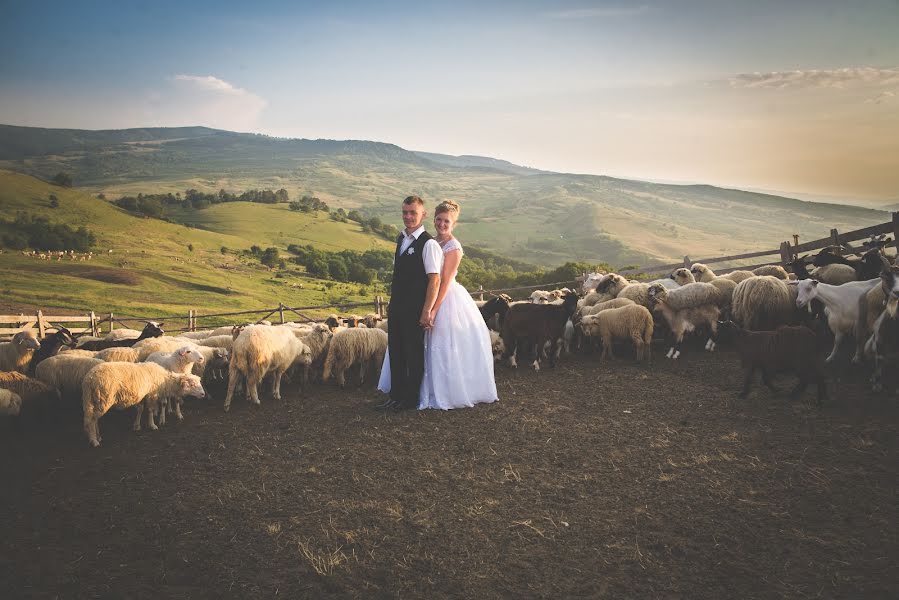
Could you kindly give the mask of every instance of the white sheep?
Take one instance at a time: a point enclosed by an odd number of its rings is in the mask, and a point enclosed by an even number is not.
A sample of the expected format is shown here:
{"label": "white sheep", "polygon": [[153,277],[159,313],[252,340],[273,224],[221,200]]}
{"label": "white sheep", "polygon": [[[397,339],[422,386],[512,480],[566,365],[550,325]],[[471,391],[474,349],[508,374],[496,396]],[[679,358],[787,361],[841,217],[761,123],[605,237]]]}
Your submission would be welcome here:
{"label": "white sheep", "polygon": [[[701,263],[694,263],[691,267],[691,271],[698,282],[710,283],[714,279],[718,277],[713,270],[706,265]],[[752,272],[744,270],[735,270],[719,277],[726,278],[738,283],[744,280],[756,276]]]}
{"label": "white sheep", "polygon": [[46,383],[25,375],[19,372],[14,371],[12,372],[0,372],[0,389],[8,390],[15,393],[22,399],[25,406],[33,403],[38,404],[52,405],[59,402],[60,398],[59,391]]}
{"label": "white sheep", "polygon": [[93,367],[104,363],[102,359],[88,357],[70,356],[63,354],[48,358],[38,364],[35,370],[35,378],[56,388],[63,397],[68,396],[80,397],[83,381],[86,375]]}
{"label": "white sheep", "polygon": [[233,346],[234,339],[231,334],[226,335],[210,336],[206,338],[193,340],[198,345],[210,347],[226,348],[230,350]]}
{"label": "white sheep", "polygon": [[602,342],[602,353],[599,360],[607,358],[615,359],[612,352],[612,345],[615,340],[629,340],[634,344],[637,361],[651,360],[651,342],[654,326],[653,316],[648,309],[640,305],[632,304],[614,308],[610,308],[593,315],[586,316],[581,321],[580,326],[587,337],[599,337]]}
{"label": "white sheep", "polygon": [[101,441],[98,422],[101,417],[112,408],[123,410],[133,406],[138,407],[133,429],[139,432],[141,416],[145,402],[149,409],[149,427],[153,430],[158,429],[153,419],[155,410],[161,397],[179,397],[189,396],[202,398],[206,395],[199,378],[189,374],[176,374],[155,363],[102,363],[89,371],[85,377],[82,386],[82,401],[84,429],[90,443],[94,447],[99,446]]}
{"label": "white sheep", "polygon": [[[194,340],[201,340],[210,337],[214,335],[214,330],[201,330],[199,331],[190,331],[181,333],[180,336],[181,337]],[[222,335],[230,335],[230,329],[228,332]]]}
{"label": "white sheep", "polygon": [[732,298],[732,313],[734,321],[741,327],[751,331],[774,330],[783,325],[791,324],[795,319],[794,299],[795,295],[786,282],[771,276],[751,277],[740,282],[734,290]]}
{"label": "white sheep", "polygon": [[327,381],[333,372],[341,389],[345,386],[345,374],[346,370],[356,364],[360,365],[360,383],[364,383],[364,376],[369,367],[373,364],[380,365],[383,361],[387,346],[388,335],[379,329],[365,329],[352,328],[336,332],[331,340],[323,369],[322,380]]}
{"label": "white sheep", "polygon": [[274,373],[273,392],[274,399],[281,400],[280,384],[283,373],[294,365],[307,365],[311,363],[310,349],[304,344],[287,328],[258,325],[245,328],[234,341],[229,370],[229,383],[224,405],[225,412],[229,410],[235,388],[241,377],[246,377],[248,400],[256,405],[260,404],[258,393],[258,385],[269,371]]}
{"label": "white sheep", "polygon": [[[148,356],[145,362],[159,364],[173,373],[186,374],[191,373],[193,369],[199,365],[204,365],[206,361],[204,356],[199,349],[192,345],[186,345],[172,352],[157,352]],[[166,410],[173,410],[179,421],[183,419],[181,399],[177,397],[162,397],[160,401],[160,425],[165,425]],[[202,377],[202,371],[198,376]]]}
{"label": "white sheep", "polygon": [[505,350],[505,345],[499,332],[490,329],[489,332],[493,356],[495,361],[499,361]]}
{"label": "white sheep", "polygon": [[33,332],[29,331],[22,331],[15,334],[10,342],[0,342],[0,371],[14,371],[26,373],[34,353],[40,346]]}
{"label": "white sheep", "polygon": [[764,265],[752,270],[752,273],[757,276],[772,276],[782,280],[789,280],[789,275],[783,267],[779,265]]}
{"label": "white sheep", "polygon": [[117,329],[110,332],[102,339],[109,340],[115,340],[136,339],[140,337],[141,333],[142,332],[132,329],[123,328],[125,329]]}
{"label": "white sheep", "polygon": [[22,398],[16,393],[9,390],[0,388],[0,416],[16,416],[21,413],[22,405]]}
{"label": "white sheep", "polygon": [[302,330],[295,330],[294,333],[310,350],[310,365],[303,370],[303,384],[307,383],[310,379],[310,372],[315,371],[317,377],[320,376],[321,372],[333,334],[328,326],[320,324],[316,324],[310,331]]}
{"label": "white sheep", "polygon": [[810,272],[810,277],[827,284],[832,285],[840,285],[851,282],[857,281],[857,273],[855,269],[848,265],[838,263],[834,263],[819,267]]}
{"label": "white sheep", "polygon": [[695,283],[696,281],[695,277],[691,270],[684,267],[674,270],[670,277],[672,280],[680,286],[686,285],[688,283]]}
{"label": "white sheep", "polygon": [[655,311],[661,312],[673,334],[674,340],[667,354],[667,358],[677,359],[680,355],[682,341],[685,334],[703,326],[709,327],[711,335],[704,348],[709,351],[714,351],[719,313],[720,293],[712,284],[697,282],[670,291],[658,284],[650,286],[649,295]]}
{"label": "white sheep", "polygon": [[112,347],[96,352],[95,357],[107,362],[138,362],[140,357],[140,348],[118,347]]}

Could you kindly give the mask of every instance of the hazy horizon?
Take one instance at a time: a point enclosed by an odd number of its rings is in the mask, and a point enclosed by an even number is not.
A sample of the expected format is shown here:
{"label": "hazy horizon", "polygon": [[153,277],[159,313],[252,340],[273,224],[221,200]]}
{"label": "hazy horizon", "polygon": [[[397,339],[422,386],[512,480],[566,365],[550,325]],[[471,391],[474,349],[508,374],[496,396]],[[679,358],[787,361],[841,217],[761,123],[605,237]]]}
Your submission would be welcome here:
{"label": "hazy horizon", "polygon": [[5,59],[0,65],[0,122],[27,126],[96,129],[197,125],[290,138],[362,139],[395,144],[406,149],[454,155],[480,155],[547,170],[679,183],[699,183],[877,204],[899,201],[899,4],[895,1],[758,3],[685,1],[668,2],[458,3],[345,3],[337,7],[266,1],[252,7],[230,2],[126,6],[102,2],[81,6],[59,3],[46,20],[47,7],[18,3],[6,7],[0,40]]}

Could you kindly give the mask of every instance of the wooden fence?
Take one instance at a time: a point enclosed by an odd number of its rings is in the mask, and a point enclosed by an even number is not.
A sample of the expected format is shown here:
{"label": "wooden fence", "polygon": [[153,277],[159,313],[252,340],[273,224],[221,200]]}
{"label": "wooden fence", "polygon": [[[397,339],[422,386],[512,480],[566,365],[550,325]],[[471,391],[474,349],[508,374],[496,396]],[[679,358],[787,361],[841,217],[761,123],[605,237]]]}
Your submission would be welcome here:
{"label": "wooden fence", "polygon": [[765,265],[778,264],[785,266],[800,254],[831,246],[841,246],[851,253],[860,251],[850,243],[882,234],[893,234],[893,239],[889,245],[895,245],[899,235],[899,212],[893,212],[891,221],[841,234],[837,229],[832,229],[828,237],[799,244],[798,235],[794,235],[792,244],[788,241],[783,241],[776,249],[752,252],[738,255],[698,259],[692,259],[685,255],[682,262],[618,271],[621,275],[646,274],[668,274],[675,269],[683,267],[689,268],[693,263],[701,263],[709,265],[739,261],[745,261],[766,256],[777,256],[772,260],[753,264],[714,268],[716,273],[725,273],[739,269],[751,270]]}

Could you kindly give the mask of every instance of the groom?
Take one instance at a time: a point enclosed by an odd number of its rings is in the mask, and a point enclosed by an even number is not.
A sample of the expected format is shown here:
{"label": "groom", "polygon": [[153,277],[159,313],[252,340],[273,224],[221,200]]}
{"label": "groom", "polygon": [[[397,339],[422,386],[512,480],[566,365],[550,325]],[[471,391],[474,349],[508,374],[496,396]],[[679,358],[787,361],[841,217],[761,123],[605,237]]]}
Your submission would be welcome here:
{"label": "groom", "polygon": [[431,313],[439,287],[440,246],[425,230],[422,224],[426,214],[422,199],[417,196],[409,196],[402,203],[402,217],[405,228],[398,238],[395,256],[391,295],[388,311],[389,335],[388,339],[391,381],[390,399],[384,406],[403,409],[418,407],[419,392],[424,372],[424,332],[430,325]]}

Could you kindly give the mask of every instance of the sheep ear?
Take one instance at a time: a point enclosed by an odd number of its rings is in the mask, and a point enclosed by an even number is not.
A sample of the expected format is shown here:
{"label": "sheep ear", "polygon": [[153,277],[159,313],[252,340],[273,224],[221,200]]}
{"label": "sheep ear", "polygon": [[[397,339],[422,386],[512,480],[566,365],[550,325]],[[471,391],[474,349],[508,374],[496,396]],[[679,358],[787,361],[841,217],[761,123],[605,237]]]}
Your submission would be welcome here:
{"label": "sheep ear", "polygon": [[787,285],[796,286],[800,283],[799,282],[798,280],[788,280],[784,283],[787,283]]}
{"label": "sheep ear", "polygon": [[180,356],[184,356],[188,354],[190,350],[187,348],[183,348],[179,350],[178,351],[178,352]]}

